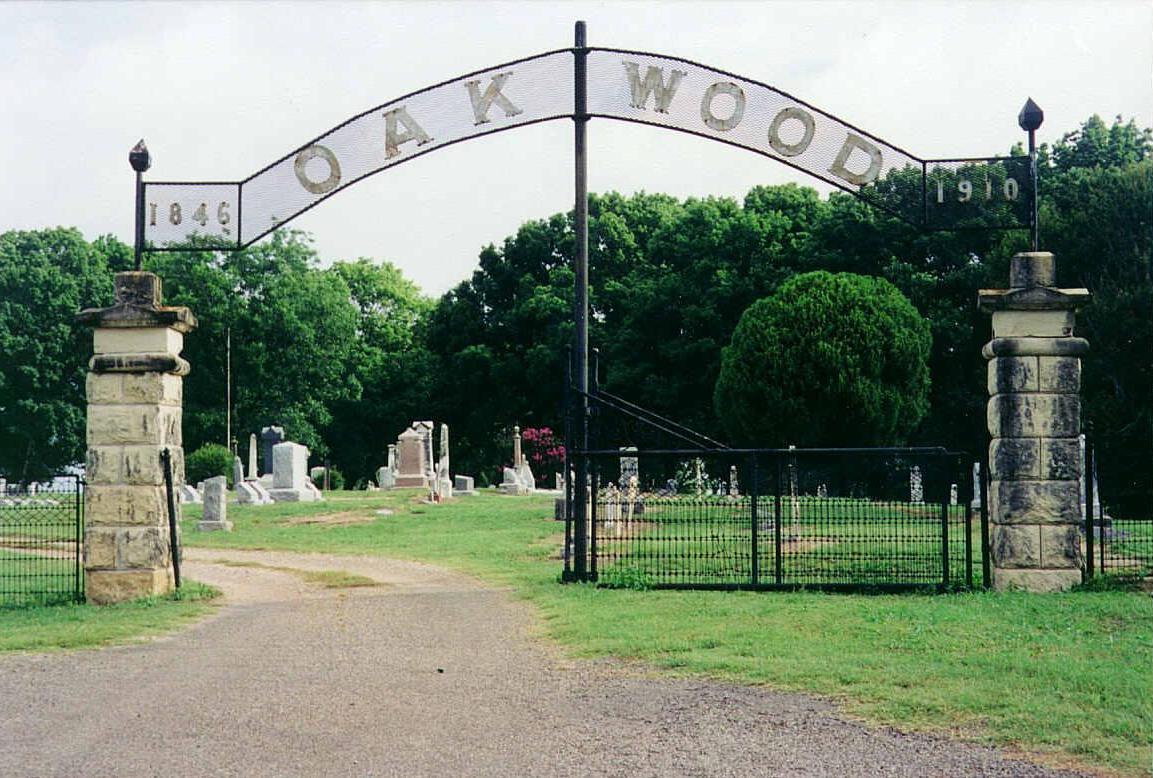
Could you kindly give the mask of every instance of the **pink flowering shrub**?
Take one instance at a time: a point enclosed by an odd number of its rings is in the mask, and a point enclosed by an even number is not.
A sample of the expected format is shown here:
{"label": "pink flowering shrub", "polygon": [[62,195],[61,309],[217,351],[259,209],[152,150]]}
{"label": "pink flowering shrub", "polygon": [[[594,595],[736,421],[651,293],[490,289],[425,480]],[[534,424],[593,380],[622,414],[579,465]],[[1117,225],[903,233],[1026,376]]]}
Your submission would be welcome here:
{"label": "pink flowering shrub", "polygon": [[533,471],[538,483],[543,483],[551,480],[551,472],[562,471],[565,455],[565,448],[563,444],[550,427],[535,428],[529,427],[521,431],[523,453]]}

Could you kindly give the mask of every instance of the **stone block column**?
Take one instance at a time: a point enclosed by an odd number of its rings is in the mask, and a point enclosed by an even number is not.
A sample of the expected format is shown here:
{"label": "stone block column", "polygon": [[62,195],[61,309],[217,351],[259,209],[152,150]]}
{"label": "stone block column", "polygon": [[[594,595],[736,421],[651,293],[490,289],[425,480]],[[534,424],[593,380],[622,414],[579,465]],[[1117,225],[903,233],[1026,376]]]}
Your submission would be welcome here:
{"label": "stone block column", "polygon": [[1058,591],[1081,582],[1080,505],[1080,357],[1088,351],[1088,342],[1073,335],[1076,308],[1089,299],[1086,289],[1057,289],[1055,257],[1047,252],[1019,253],[1011,259],[1010,289],[980,290],[979,307],[992,315],[993,339],[982,348],[988,363],[988,408],[990,491],[988,496],[993,584],[996,589],[1018,588],[1033,591]]}
{"label": "stone block column", "polygon": [[86,599],[93,604],[108,604],[171,591],[173,583],[166,495],[160,453],[166,447],[171,453],[175,486],[184,482],[184,462],[182,446],[182,377],[189,372],[189,364],[180,357],[184,335],[197,325],[188,308],[161,306],[161,279],[148,272],[123,272],[115,277],[115,304],[109,308],[83,310],[76,319],[94,328],[94,352],[87,379],[87,447],[84,554]]}

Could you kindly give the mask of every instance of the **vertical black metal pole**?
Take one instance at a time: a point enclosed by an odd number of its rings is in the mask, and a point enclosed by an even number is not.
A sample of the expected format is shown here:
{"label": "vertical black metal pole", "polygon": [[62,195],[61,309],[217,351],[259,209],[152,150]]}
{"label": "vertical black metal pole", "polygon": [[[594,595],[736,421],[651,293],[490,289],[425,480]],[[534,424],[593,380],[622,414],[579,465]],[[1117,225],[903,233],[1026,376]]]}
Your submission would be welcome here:
{"label": "vertical black metal pole", "polygon": [[144,184],[142,178],[142,171],[137,170],[136,175],[136,205],[134,247],[135,270],[139,272],[142,268],[142,258],[144,242],[145,220],[145,205]]}
{"label": "vertical black metal pole", "polygon": [[[964,546],[965,552],[964,589],[973,589],[973,559],[972,516],[972,502],[973,498],[971,482],[972,462],[966,457],[960,457],[958,463],[960,472],[956,475],[964,480],[969,481],[969,487],[960,491],[964,504]],[[967,464],[968,468],[963,467]]]}
{"label": "vertical black metal pole", "polygon": [[781,495],[783,486],[782,481],[782,460],[778,453],[775,457],[776,461],[776,485],[774,501],[774,549],[775,583],[780,586],[783,582],[783,574],[782,565],[783,561],[782,548],[782,514]]}
{"label": "vertical black metal pole", "polygon": [[757,456],[754,452],[750,457],[750,510],[751,532],[751,583],[755,588],[759,583],[760,574],[759,565],[759,529],[758,524],[759,520],[758,513],[758,479],[759,473]]}
{"label": "vertical black metal pole", "polygon": [[84,600],[84,589],[82,559],[83,545],[83,482],[79,476],[74,476],[75,493],[76,541],[75,567],[76,593],[77,600]]}
{"label": "vertical black metal pole", "polygon": [[[574,227],[575,300],[574,304],[575,346],[574,350],[576,389],[576,441],[581,451],[588,451],[589,402],[588,337],[588,222],[586,133],[587,121],[587,58],[585,21],[577,21],[575,27],[574,70],[574,124],[575,188]],[[575,513],[574,574],[579,581],[585,579],[587,575],[588,465],[587,456],[577,455],[576,462],[574,509]]]}
{"label": "vertical black metal pole", "polygon": [[1035,130],[1028,130],[1030,174],[1032,187],[1031,202],[1031,243],[1033,252],[1039,251],[1038,189],[1038,174],[1037,157],[1035,141]]}
{"label": "vertical black metal pole", "polygon": [[564,465],[564,483],[565,487],[564,504],[565,534],[563,553],[563,566],[562,581],[572,581],[573,501],[573,412],[572,371],[573,351],[571,345],[566,350],[565,384],[564,393],[564,444],[565,448]]}
{"label": "vertical black metal pole", "polygon": [[988,497],[989,481],[988,475],[989,465],[988,448],[986,447],[982,453],[980,464],[980,472],[978,480],[978,486],[980,490],[980,507],[982,574],[983,587],[987,589],[991,587],[992,583],[990,556],[990,543]]}
{"label": "vertical black metal pole", "polygon": [[1104,571],[1105,546],[1104,539],[1104,522],[1101,522],[1100,534],[1096,535],[1094,503],[1095,496],[1093,478],[1095,461],[1092,436],[1086,435],[1085,460],[1082,464],[1084,471],[1083,477],[1086,485],[1085,492],[1086,561],[1086,578],[1092,578],[1094,574],[1095,538],[1100,537],[1100,548],[1101,570]]}
{"label": "vertical black metal pole", "polygon": [[174,494],[173,476],[170,450],[166,447],[161,453],[167,500],[168,517],[170,533],[170,544],[174,576],[174,584],[177,589],[181,588],[180,565],[180,553],[176,515],[176,508]]}
{"label": "vertical black metal pole", "polygon": [[940,510],[942,553],[941,551],[942,567],[942,589],[948,589],[950,582],[950,559],[949,536],[949,495],[947,490],[943,490],[941,499]]}

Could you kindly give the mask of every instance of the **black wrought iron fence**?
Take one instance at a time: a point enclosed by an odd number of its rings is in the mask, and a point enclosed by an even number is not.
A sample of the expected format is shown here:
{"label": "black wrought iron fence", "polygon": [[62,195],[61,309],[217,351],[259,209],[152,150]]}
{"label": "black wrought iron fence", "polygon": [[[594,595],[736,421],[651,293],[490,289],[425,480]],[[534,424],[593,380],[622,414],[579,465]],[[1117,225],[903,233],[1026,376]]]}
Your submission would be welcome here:
{"label": "black wrought iron fence", "polygon": [[59,476],[49,483],[28,485],[4,484],[0,491],[0,606],[75,601],[83,598],[83,576],[81,559],[82,537],[82,482],[78,476]]}
{"label": "black wrought iron fence", "polygon": [[[958,589],[981,585],[980,487],[974,488],[970,458],[942,449],[889,449],[655,450],[585,451],[590,477],[588,516],[583,523],[569,516],[566,576],[614,585],[662,588],[701,588]],[[571,556],[584,550],[587,555],[582,566]],[[585,545],[575,543],[583,527],[587,535]]]}
{"label": "black wrought iron fence", "polygon": [[1144,470],[1138,469],[1139,476],[1129,479],[1105,478],[1106,489],[1102,491],[1098,477],[1099,460],[1092,436],[1085,440],[1083,463],[1082,493],[1085,552],[1085,578],[1103,575],[1132,580],[1153,578],[1153,462]]}

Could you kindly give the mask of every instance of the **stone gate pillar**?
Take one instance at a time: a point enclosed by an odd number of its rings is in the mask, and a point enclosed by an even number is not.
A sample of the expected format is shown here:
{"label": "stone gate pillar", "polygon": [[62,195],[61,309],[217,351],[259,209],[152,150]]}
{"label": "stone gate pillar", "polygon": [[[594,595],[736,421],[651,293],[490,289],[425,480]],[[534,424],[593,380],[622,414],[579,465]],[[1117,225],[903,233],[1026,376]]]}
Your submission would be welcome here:
{"label": "stone gate pillar", "polygon": [[993,584],[996,589],[1019,588],[1034,591],[1063,590],[1081,581],[1080,508],[1080,357],[1088,351],[1088,341],[1073,336],[1075,309],[1089,299],[1087,289],[1056,289],[1055,258],[1048,252],[1019,253],[1011,259],[1010,288],[979,291],[979,308],[992,314],[993,339],[982,348],[988,363],[988,411],[990,479],[989,509]]}
{"label": "stone gate pillar", "polygon": [[86,597],[90,603],[107,604],[170,591],[173,585],[166,497],[160,453],[165,447],[171,451],[174,483],[183,483],[182,418],[182,376],[189,372],[189,364],[180,357],[184,335],[197,325],[188,308],[161,306],[161,281],[155,274],[136,271],[115,274],[115,304],[109,308],[83,310],[76,319],[94,328],[94,352],[87,379],[87,447],[84,554]]}

